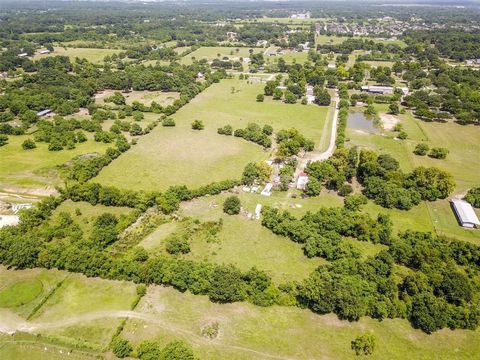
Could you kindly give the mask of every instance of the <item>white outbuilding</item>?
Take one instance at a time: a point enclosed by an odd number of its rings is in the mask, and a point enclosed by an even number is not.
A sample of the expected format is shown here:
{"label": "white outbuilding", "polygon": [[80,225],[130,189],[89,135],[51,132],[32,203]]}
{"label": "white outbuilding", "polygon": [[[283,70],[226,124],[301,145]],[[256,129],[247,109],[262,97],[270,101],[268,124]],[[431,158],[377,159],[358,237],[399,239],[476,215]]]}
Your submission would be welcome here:
{"label": "white outbuilding", "polygon": [[480,225],[480,221],[477,216],[471,204],[464,200],[458,199],[451,199],[451,203],[458,221],[462,227],[470,228],[479,227]]}
{"label": "white outbuilding", "polygon": [[14,226],[18,225],[20,220],[18,215],[0,215],[0,228],[4,227],[5,226]]}

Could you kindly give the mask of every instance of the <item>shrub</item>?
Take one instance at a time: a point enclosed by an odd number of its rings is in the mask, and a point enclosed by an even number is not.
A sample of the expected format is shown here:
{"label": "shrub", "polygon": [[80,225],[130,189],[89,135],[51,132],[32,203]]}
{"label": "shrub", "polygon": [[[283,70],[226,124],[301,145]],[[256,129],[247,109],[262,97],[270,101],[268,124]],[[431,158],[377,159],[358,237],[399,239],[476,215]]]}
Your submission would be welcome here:
{"label": "shrub", "polygon": [[233,215],[239,214],[241,206],[241,204],[240,199],[236,196],[231,196],[225,199],[223,206],[223,210],[226,214]]}
{"label": "shrub", "polygon": [[25,150],[32,149],[36,148],[36,143],[31,139],[26,139],[22,144],[22,148]]}
{"label": "shrub", "polygon": [[449,151],[448,149],[440,147],[436,147],[431,149],[429,154],[428,155],[429,157],[437,159],[444,159],[446,158]]}
{"label": "shrub", "polygon": [[400,131],[397,137],[398,139],[403,140],[407,139],[408,138],[408,134],[404,131]]}
{"label": "shrub", "polygon": [[394,115],[396,115],[400,112],[398,104],[394,103],[391,103],[389,106],[389,112]]}
{"label": "shrub", "polygon": [[469,202],[472,206],[476,208],[480,208],[480,187],[476,187],[471,189],[470,189],[465,197],[465,200]]}
{"label": "shrub", "polygon": [[8,136],[3,134],[0,134],[0,147],[6,145],[8,142]]}
{"label": "shrub", "polygon": [[111,345],[112,350],[115,355],[119,358],[124,358],[130,356],[131,353],[133,349],[129,342],[125,339],[124,339],[117,336],[113,338]]}
{"label": "shrub", "polygon": [[172,127],[176,125],[174,119],[172,118],[166,117],[168,118],[163,119],[162,122],[162,126],[167,127]]}
{"label": "shrub", "polygon": [[233,133],[233,129],[231,125],[224,125],[226,126],[217,129],[217,133],[222,135],[226,135],[231,136]]}
{"label": "shrub", "polygon": [[204,125],[202,121],[200,120],[194,120],[191,125],[192,129],[195,130],[202,130],[204,129]]}
{"label": "shrub", "polygon": [[180,253],[185,254],[190,252],[190,245],[187,238],[186,237],[175,234],[171,235],[166,241],[166,251],[171,254],[178,254]]}
{"label": "shrub", "polygon": [[187,344],[182,341],[173,341],[166,345],[162,350],[159,359],[166,360],[194,360],[195,358],[193,351]]}
{"label": "shrub", "polygon": [[338,191],[338,193],[339,195],[344,197],[352,193],[353,191],[353,189],[351,185],[349,184],[344,184],[342,185],[341,185]]}
{"label": "shrub", "polygon": [[354,350],[357,356],[364,355],[370,355],[374,352],[376,345],[376,339],[374,335],[372,334],[365,334],[358,337],[351,342],[351,346],[352,350]]}
{"label": "shrub", "polygon": [[263,126],[262,131],[265,135],[269,136],[272,135],[273,131],[273,127],[270,125],[267,124]]}
{"label": "shrub", "polygon": [[428,145],[424,143],[419,143],[421,144],[417,144],[413,152],[414,152],[414,154],[421,156],[425,156],[428,152],[429,151],[429,147]]}
{"label": "shrub", "polygon": [[264,95],[262,94],[258,94],[256,98],[256,101],[259,102],[263,102],[264,100]]}
{"label": "shrub", "polygon": [[135,111],[131,114],[133,115],[133,119],[136,121],[140,121],[144,119],[144,114],[142,112],[138,111]]}

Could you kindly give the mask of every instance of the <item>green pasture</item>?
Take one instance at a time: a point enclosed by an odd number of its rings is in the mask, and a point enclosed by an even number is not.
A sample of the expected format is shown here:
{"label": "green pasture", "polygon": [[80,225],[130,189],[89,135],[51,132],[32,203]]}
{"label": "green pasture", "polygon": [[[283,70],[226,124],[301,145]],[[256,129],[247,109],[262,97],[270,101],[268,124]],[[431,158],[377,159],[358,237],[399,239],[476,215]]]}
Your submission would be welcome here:
{"label": "green pasture", "polygon": [[[149,134],[140,138],[137,145],[111,163],[93,181],[122,188],[152,190],[164,190],[172,185],[186,185],[193,188],[216,181],[240,178],[244,167],[249,162],[266,160],[269,156],[271,151],[265,151],[258,145],[239,138],[217,134],[217,128],[229,124],[235,129],[246,127],[248,123],[255,122],[261,125],[270,124],[276,130],[294,127],[313,140],[319,147],[329,108],[297,104],[291,105],[269,99],[262,103],[256,102],[256,95],[263,92],[264,84],[231,79],[215,84],[194,99],[174,115],[176,126],[171,128],[159,126]],[[191,130],[191,122],[196,119],[204,121],[205,129],[201,131]]]}
{"label": "green pasture", "polygon": [[[38,188],[41,190],[48,188],[52,190],[55,185],[61,184],[56,167],[65,163],[78,155],[94,153],[104,153],[109,144],[99,143],[92,140],[82,143],[76,144],[76,148],[71,150],[53,151],[48,151],[48,144],[44,143],[37,143],[37,148],[29,150],[22,150],[22,143],[31,136],[23,135],[21,136],[9,136],[9,140],[7,145],[0,147],[0,189],[25,188]],[[91,134],[87,134],[90,140],[92,138]]]}
{"label": "green pasture", "polygon": [[[151,287],[136,309],[150,316],[150,320],[129,319],[122,335],[135,344],[145,339],[154,340],[162,344],[181,339],[190,344],[201,359],[231,359],[235,360],[268,359],[358,359],[350,347],[350,342],[356,337],[365,333],[372,333],[378,338],[377,347],[370,359],[387,359],[398,360],[408,358],[413,360],[436,359],[445,360],[455,359],[459,360],[474,359],[480,350],[480,331],[458,330],[452,331],[447,329],[428,335],[418,330],[413,329],[407,321],[399,319],[378,321],[370,318],[363,318],[357,322],[342,321],[332,314],[319,316],[303,308],[274,306],[263,308],[246,303],[218,304],[210,302],[207,297],[178,292],[170,288],[160,287]],[[202,328],[213,323],[219,323],[219,334],[217,338],[207,339],[201,335]]]}
{"label": "green pasture", "polygon": [[207,59],[205,60],[211,61],[216,58],[221,59],[227,57],[232,60],[237,60],[241,57],[250,57],[251,55],[249,50],[253,48],[254,53],[264,52],[264,48],[250,47],[202,47],[186,55],[181,59],[180,63],[187,65],[193,63],[192,56],[197,60]]}
{"label": "green pasture", "polygon": [[114,49],[94,48],[77,48],[73,47],[69,48],[59,47],[54,47],[54,51],[48,54],[37,54],[34,56],[34,60],[40,59],[45,57],[58,56],[68,56],[72,62],[77,58],[84,58],[91,62],[95,64],[99,64],[103,63],[103,59],[108,56],[121,52],[121,50]]}

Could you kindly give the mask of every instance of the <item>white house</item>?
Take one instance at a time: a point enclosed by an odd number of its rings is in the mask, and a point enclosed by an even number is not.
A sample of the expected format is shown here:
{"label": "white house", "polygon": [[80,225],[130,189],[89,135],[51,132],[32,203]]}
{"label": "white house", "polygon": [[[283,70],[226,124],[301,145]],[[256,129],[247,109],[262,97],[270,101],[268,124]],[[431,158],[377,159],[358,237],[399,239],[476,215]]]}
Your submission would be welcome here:
{"label": "white house", "polygon": [[306,185],[308,182],[308,175],[302,172],[303,173],[300,173],[298,177],[297,182],[296,188],[300,190],[305,190]]}
{"label": "white house", "polygon": [[393,94],[394,90],[394,88],[389,86],[377,86],[371,85],[373,86],[363,86],[362,85],[361,90],[364,91],[374,94]]}
{"label": "white house", "polygon": [[44,50],[42,50],[41,49],[40,54],[49,54],[50,52],[50,50],[46,50],[48,49]]}
{"label": "white house", "polygon": [[470,228],[479,227],[480,225],[480,221],[477,216],[471,204],[464,200],[458,199],[451,199],[451,203],[458,221],[462,227]]}
{"label": "white house", "polygon": [[26,57],[29,55],[26,53],[22,53],[18,54],[18,57]]}

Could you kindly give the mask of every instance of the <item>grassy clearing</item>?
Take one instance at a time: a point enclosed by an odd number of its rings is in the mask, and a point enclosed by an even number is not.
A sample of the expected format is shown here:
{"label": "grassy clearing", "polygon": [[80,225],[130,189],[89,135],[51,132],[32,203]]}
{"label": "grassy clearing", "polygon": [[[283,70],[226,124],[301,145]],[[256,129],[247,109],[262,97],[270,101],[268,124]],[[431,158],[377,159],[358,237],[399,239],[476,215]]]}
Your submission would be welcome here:
{"label": "grassy clearing", "polygon": [[107,346],[116,328],[121,320],[114,312],[129,310],[135,298],[135,285],[130,283],[87,278],[80,275],[71,275],[62,285],[47,301],[31,320],[36,323],[47,324],[40,327],[38,332],[43,336],[65,343],[97,350],[101,350]]}
{"label": "grassy clearing", "polygon": [[[27,188],[38,187],[42,188],[47,187],[51,189],[56,185],[62,184],[55,167],[63,164],[78,155],[97,152],[104,153],[109,144],[100,143],[90,140],[84,143],[76,144],[76,148],[71,150],[65,149],[57,152],[48,150],[48,144],[44,143],[37,143],[37,148],[26,151],[22,149],[21,145],[29,136],[9,136],[9,143],[0,148],[0,188],[23,187]],[[86,135],[91,138],[90,134]]]}
{"label": "grassy clearing", "polygon": [[[74,202],[70,200],[66,200],[56,209],[53,215],[53,219],[57,218],[59,214],[64,212],[69,214],[80,227],[83,231],[88,233],[91,229],[91,225],[92,225],[96,217],[97,217],[104,213],[110,213],[116,215],[117,217],[121,215],[127,215],[133,211],[133,209],[124,207],[109,207],[102,205],[97,205],[93,206],[86,202]],[[77,214],[77,208],[80,212],[80,215]]]}
{"label": "grassy clearing", "polygon": [[68,56],[72,62],[77,58],[85,58],[89,61],[93,63],[98,64],[103,63],[103,59],[108,56],[121,52],[121,50],[111,49],[89,48],[74,48],[54,47],[54,52],[47,54],[37,54],[34,56],[34,60],[40,59],[45,57],[58,56]]}
{"label": "grassy clearing", "polygon": [[[237,138],[218,135],[217,128],[229,124],[235,128],[243,128],[250,122],[256,122],[261,125],[270,124],[277,130],[294,127],[314,140],[319,147],[329,107],[307,106],[299,104],[290,105],[268,99],[263,104],[255,101],[256,95],[263,92],[263,85],[258,83],[252,84],[238,80],[225,80],[218,84],[215,84],[198,96],[174,115],[177,127],[171,128],[157,127],[149,134],[141,138],[136,146],[112,162],[94,181],[123,188],[151,190],[163,190],[172,185],[184,184],[191,187],[196,187],[220,180],[240,178],[244,166],[249,162],[267,159],[270,154],[256,144]],[[202,120],[206,126],[203,131],[191,130],[191,122],[196,119]]]}
{"label": "grassy clearing", "polygon": [[[174,101],[180,97],[180,93],[175,92],[149,91],[131,91],[127,93],[123,93],[127,104],[130,105],[135,101],[138,101],[147,106],[150,106],[153,101],[163,106],[171,105]],[[110,96],[116,91],[110,90],[106,90],[96,94],[95,99],[98,104],[105,104],[105,98]]]}
{"label": "grassy clearing", "polygon": [[250,57],[249,49],[253,49],[254,53],[264,52],[264,48],[248,47],[202,47],[188,54],[181,59],[180,63],[187,65],[193,63],[192,56],[197,60],[207,59],[205,60],[211,61],[217,58],[222,59],[226,57],[233,60],[237,60],[241,57]]}
{"label": "grassy clearing", "polygon": [[[277,306],[262,308],[243,303],[221,305],[212,303],[204,296],[195,296],[187,292],[182,294],[170,288],[158,287],[150,287],[147,294],[140,303],[137,310],[150,315],[153,321],[129,320],[122,335],[136,344],[145,339],[153,339],[163,344],[176,339],[183,339],[191,344],[200,358],[207,359],[292,359],[356,359],[355,353],[350,349],[350,341],[360,334],[371,332],[378,338],[378,347],[370,359],[425,359],[429,358],[442,359],[473,359],[480,350],[480,332],[443,330],[432,335],[427,335],[418,330],[414,330],[407,321],[398,319],[379,321],[368,318],[355,322],[340,321],[333,314],[320,316],[309,311],[293,307],[281,307]],[[207,340],[201,336],[201,328],[213,322],[218,322],[220,329],[217,339]]]}
{"label": "grassy clearing", "polygon": [[14,271],[8,270],[4,267],[0,267],[0,310],[7,310],[12,312],[23,318],[27,318],[33,310],[51,290],[55,288],[58,283],[65,277],[65,274],[57,271],[49,271],[38,269],[19,271]]}

